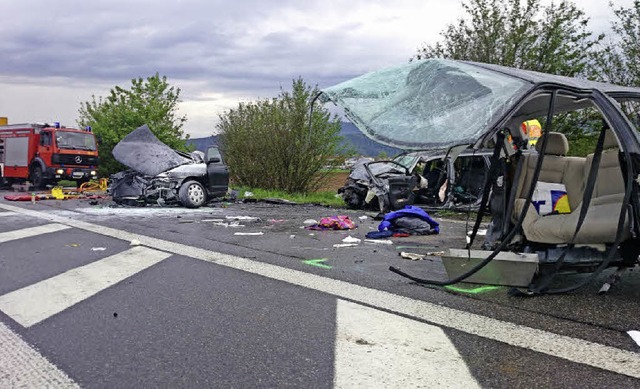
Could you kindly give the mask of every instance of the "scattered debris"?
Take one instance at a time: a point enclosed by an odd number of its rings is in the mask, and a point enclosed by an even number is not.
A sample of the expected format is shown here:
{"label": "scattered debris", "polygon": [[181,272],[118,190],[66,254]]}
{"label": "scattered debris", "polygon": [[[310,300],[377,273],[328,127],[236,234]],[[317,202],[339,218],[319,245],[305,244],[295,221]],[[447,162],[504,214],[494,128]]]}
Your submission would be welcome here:
{"label": "scattered debris", "polygon": [[257,236],[264,235],[264,232],[235,232],[234,235],[241,236]]}
{"label": "scattered debris", "polygon": [[95,247],[91,248],[91,251],[104,251],[107,249],[104,247]]}
{"label": "scattered debris", "polygon": [[303,224],[308,225],[308,226],[318,224],[318,221],[313,219],[308,219],[304,221]]}
{"label": "scattered debris", "polygon": [[294,239],[296,236],[297,235],[290,235],[290,239]]}
{"label": "scattered debris", "polygon": [[368,218],[368,216],[364,215],[362,216],[361,216],[357,219],[362,220],[367,220]]}
{"label": "scattered debris", "polygon": [[[478,230],[476,234],[478,236],[486,236],[487,232],[487,229],[478,229]],[[470,236],[473,232],[472,230],[470,231],[468,231],[467,234],[468,235]]]}
{"label": "scattered debris", "polygon": [[254,197],[254,193],[249,191],[245,191],[243,197],[248,198]]}

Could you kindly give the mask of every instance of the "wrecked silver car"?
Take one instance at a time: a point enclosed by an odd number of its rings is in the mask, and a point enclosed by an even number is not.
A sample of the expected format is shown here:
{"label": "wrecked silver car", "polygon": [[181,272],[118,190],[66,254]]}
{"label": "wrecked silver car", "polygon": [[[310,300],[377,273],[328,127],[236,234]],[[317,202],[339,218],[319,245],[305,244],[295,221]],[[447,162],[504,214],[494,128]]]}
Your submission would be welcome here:
{"label": "wrecked silver car", "polygon": [[398,210],[407,205],[419,205],[428,209],[441,209],[478,210],[486,173],[490,164],[491,151],[481,150],[466,150],[455,156],[441,150],[402,153],[391,160],[373,161],[364,161],[356,163],[345,183],[338,191],[349,208],[373,210],[385,213],[391,210]]}
{"label": "wrecked silver car", "polygon": [[147,126],[143,125],[130,133],[115,146],[112,152],[115,159],[131,169],[111,175],[108,192],[116,203],[124,205],[141,206],[148,204],[170,205],[177,204],[190,208],[200,207],[212,198],[224,196],[228,192],[229,172],[217,147],[209,147],[206,154],[199,151],[184,153],[172,149],[157,139]]}
{"label": "wrecked silver car", "polygon": [[[492,149],[490,169],[486,173],[478,215],[465,250],[451,251],[447,257],[464,256],[464,268],[446,281],[415,277],[392,266],[392,271],[420,283],[442,286],[464,281],[489,266],[490,283],[503,284],[510,274],[499,276],[503,262],[493,260],[501,253],[517,264],[533,256],[537,265],[532,267],[526,295],[568,292],[587,284],[605,269],[613,266],[617,269],[603,286],[603,292],[626,270],[638,264],[640,249],[640,110],[640,88],[626,87],[487,64],[437,59],[410,62],[404,65],[367,74],[323,90],[319,96],[322,101],[330,101],[343,108],[346,116],[367,136],[378,142],[407,150],[448,149],[454,154],[457,149]],[[553,287],[556,275],[567,271],[591,273],[569,286]],[[481,251],[472,249],[484,214],[490,209],[492,217]],[[529,142],[531,134],[520,124],[535,119],[542,123],[542,136],[534,146]],[[587,137],[595,140],[581,156],[569,156],[569,151]],[[584,134],[571,139],[558,130],[567,131],[561,124],[572,123],[572,130]],[[581,120],[567,122],[567,117]]]}

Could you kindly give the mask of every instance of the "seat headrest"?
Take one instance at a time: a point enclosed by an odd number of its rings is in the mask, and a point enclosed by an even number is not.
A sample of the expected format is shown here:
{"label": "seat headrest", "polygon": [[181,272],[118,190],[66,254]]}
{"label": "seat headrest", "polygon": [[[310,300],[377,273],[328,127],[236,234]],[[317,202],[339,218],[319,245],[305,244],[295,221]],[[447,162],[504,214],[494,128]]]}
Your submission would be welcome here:
{"label": "seat headrest", "polygon": [[607,129],[605,132],[605,136],[603,145],[603,149],[618,148],[619,146],[617,139],[615,135],[611,129]]}
{"label": "seat headrest", "polygon": [[[557,132],[550,132],[542,136],[548,136],[548,138],[545,153],[545,155],[551,155],[564,156],[568,153],[569,149],[568,142],[565,135],[561,133]],[[541,153],[541,148],[543,140],[541,137],[536,144],[536,150]]]}

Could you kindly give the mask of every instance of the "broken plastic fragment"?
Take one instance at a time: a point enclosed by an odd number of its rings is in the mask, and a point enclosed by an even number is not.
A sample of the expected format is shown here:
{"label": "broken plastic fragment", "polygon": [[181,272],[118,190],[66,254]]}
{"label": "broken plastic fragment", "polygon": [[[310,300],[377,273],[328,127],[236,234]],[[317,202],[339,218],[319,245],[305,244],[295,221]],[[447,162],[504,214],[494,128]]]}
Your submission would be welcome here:
{"label": "broken plastic fragment", "polygon": [[333,247],[336,248],[356,247],[358,246],[358,244],[352,243],[351,243],[347,243],[343,244],[334,244]]}
{"label": "broken plastic fragment", "polygon": [[426,255],[422,254],[413,253],[409,252],[400,252],[399,254],[402,258],[416,261],[425,259]]}
{"label": "broken plastic fragment", "polygon": [[313,219],[308,219],[304,221],[303,224],[308,225],[313,225],[318,224],[318,221]]}
{"label": "broken plastic fragment", "polygon": [[94,247],[90,250],[93,251],[103,251],[107,249],[104,247]]}
{"label": "broken plastic fragment", "polygon": [[243,236],[257,236],[264,235],[264,233],[262,232],[235,232],[234,235]]}
{"label": "broken plastic fragment", "polygon": [[392,245],[393,243],[393,241],[389,240],[385,240],[369,239],[365,239],[364,242],[366,243],[375,244]]}
{"label": "broken plastic fragment", "polygon": [[361,239],[352,237],[353,236],[348,236],[341,241],[344,243],[351,243],[356,244],[361,242]]}

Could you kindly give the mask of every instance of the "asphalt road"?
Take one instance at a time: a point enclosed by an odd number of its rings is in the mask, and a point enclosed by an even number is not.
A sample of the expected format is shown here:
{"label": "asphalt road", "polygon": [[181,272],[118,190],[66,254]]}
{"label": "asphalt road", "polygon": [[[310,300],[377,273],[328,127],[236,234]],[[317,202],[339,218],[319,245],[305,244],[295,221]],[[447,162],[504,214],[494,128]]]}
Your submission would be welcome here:
{"label": "asphalt road", "polygon": [[[168,387],[474,387],[640,387],[640,348],[626,332],[640,329],[640,277],[636,271],[628,274],[606,296],[597,295],[598,282],[573,294],[530,298],[508,297],[507,288],[480,289],[470,284],[459,285],[461,290],[419,287],[387,270],[390,264],[424,277],[446,279],[446,273],[437,255],[418,262],[400,258],[399,251],[426,253],[464,246],[465,221],[441,219],[441,235],[393,239],[392,245],[361,243],[354,247],[333,247],[349,236],[361,239],[379,223],[364,213],[315,206],[217,203],[197,210],[178,208],[110,208],[105,200],[93,206],[86,200],[42,201],[35,204],[0,201],[0,386],[37,386],[43,382],[56,386],[117,387],[163,386]],[[311,231],[303,229],[304,221],[338,213],[348,215],[360,225],[353,231]],[[36,361],[43,365],[41,377],[33,372]],[[578,276],[565,276],[560,282],[574,282]]]}

